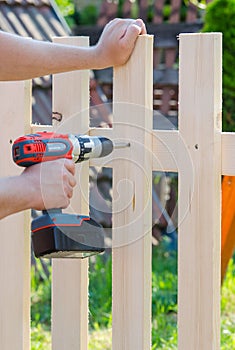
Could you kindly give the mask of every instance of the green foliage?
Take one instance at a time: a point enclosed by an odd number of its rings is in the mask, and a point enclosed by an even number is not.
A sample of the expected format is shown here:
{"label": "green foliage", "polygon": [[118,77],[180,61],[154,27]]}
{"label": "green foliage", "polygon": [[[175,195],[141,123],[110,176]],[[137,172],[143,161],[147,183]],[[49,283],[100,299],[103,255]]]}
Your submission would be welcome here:
{"label": "green foliage", "polygon": [[98,12],[99,10],[97,5],[93,4],[89,4],[78,10],[75,6],[73,0],[56,0],[56,3],[62,15],[66,21],[68,25],[72,28],[75,24],[78,25],[93,25],[97,23],[98,16]]}
{"label": "green foliage", "polygon": [[86,6],[81,10],[80,11],[76,11],[75,16],[76,24],[81,25],[93,25],[97,23],[98,15],[98,10],[97,6],[93,5],[94,4],[90,4]]}
{"label": "green foliage", "polygon": [[205,23],[203,28],[203,32],[223,32],[223,131],[235,131],[235,65],[234,61],[235,47],[235,24],[234,20],[235,14],[235,0],[213,0],[207,7],[205,17]]}
{"label": "green foliage", "polygon": [[31,349],[34,350],[51,350],[51,338],[49,330],[45,330],[43,326],[40,323],[36,326],[38,327],[32,327],[31,330]]}
{"label": "green foliage", "polygon": [[97,328],[97,330],[93,330],[90,334],[89,345],[89,350],[111,350],[112,348],[112,332],[111,328],[105,329],[103,329]]}
{"label": "green foliage", "polygon": [[205,0],[184,0],[184,2],[187,6],[191,3],[198,7],[200,9],[204,10],[206,7],[207,1]]}
{"label": "green foliage", "polygon": [[177,322],[176,318],[177,312],[177,255],[173,252],[169,253],[164,248],[164,241],[157,247],[153,247],[152,270],[153,270],[152,277],[152,320],[153,324],[152,331],[152,341],[153,345],[152,349],[177,349],[176,345],[177,343]]}
{"label": "green foliage", "polygon": [[[50,328],[51,310],[51,278],[48,278],[44,272],[42,266],[38,259],[36,262],[36,268],[32,266],[31,277],[31,326],[36,328],[39,324],[43,325],[44,329],[47,330]],[[51,270],[50,266],[47,267]]]}
{"label": "green foliage", "polygon": [[111,256],[101,255],[97,255],[94,259],[94,261],[90,263],[89,288],[89,317],[90,327],[94,329],[101,327],[107,327],[111,326],[112,319],[111,316],[112,298],[111,300],[112,288],[112,265]]}
{"label": "green foliage", "polygon": [[63,16],[65,17],[73,15],[75,10],[74,2],[71,0],[56,0],[56,2],[59,8],[62,15]]}
{"label": "green foliage", "polygon": [[73,0],[56,0],[56,3],[59,8],[60,11],[62,15],[66,21],[69,26],[72,27],[75,23],[75,6]]}
{"label": "green foliage", "polygon": [[176,312],[177,296],[177,264],[176,254],[173,252],[169,253],[163,250],[161,247],[164,242],[160,246],[153,248],[153,258],[152,289],[152,297],[153,301],[152,304],[153,316],[156,317],[160,313],[168,313]]}
{"label": "green foliage", "polygon": [[[164,248],[164,240],[161,245],[153,249],[153,253],[152,296],[153,339],[153,343],[156,349],[174,349],[174,347],[170,348],[164,347],[169,345],[174,339],[177,340],[176,318],[177,306],[177,260],[176,254],[166,252]],[[95,338],[97,342],[92,349],[99,349],[98,345],[100,338],[97,339],[97,332],[103,335],[108,335],[102,330],[107,327],[111,327],[111,310],[112,302],[111,298],[112,282],[112,267],[111,256],[97,256],[91,265],[89,294],[90,306],[90,326],[96,336],[91,338],[91,342],[95,342]],[[107,339],[103,341],[107,344]]]}
{"label": "green foliage", "polygon": [[[97,23],[98,18],[100,11],[100,7],[101,1],[94,1],[87,4],[79,7],[79,1],[76,6],[73,0],[55,0],[62,14],[70,27],[72,27],[75,25],[93,25]],[[201,9],[205,9],[205,0],[197,1],[199,0],[184,0],[181,6],[180,11],[180,20],[185,21],[187,9],[188,4],[189,6],[189,1],[192,2]],[[139,2],[136,0],[131,0],[131,9],[130,18],[139,18]],[[147,22],[152,22],[154,15],[155,10],[154,7],[154,0],[148,0],[147,18]],[[167,22],[171,13],[171,0],[166,0],[163,9],[163,19]],[[117,0],[117,17],[123,18],[124,14],[124,0]]]}
{"label": "green foliage", "polygon": [[[153,312],[152,313],[152,321],[153,325],[152,330],[152,350],[177,350],[177,258],[176,254],[166,252],[163,240],[159,246],[153,248],[153,265],[152,283],[153,287],[152,292],[153,296],[152,301]],[[111,256],[106,255],[96,257],[90,263],[90,337],[89,350],[111,350],[111,273]],[[32,341],[32,350],[50,350],[50,280],[45,276],[41,267],[37,265],[37,272],[32,268],[32,333],[31,337]],[[221,308],[221,350],[228,350],[235,349],[235,261],[231,260],[229,264],[225,280],[222,287]]]}
{"label": "green foliage", "polygon": [[[31,336],[32,350],[51,350],[50,322],[51,318],[51,279],[45,273],[39,260],[36,260],[36,265],[32,267],[31,272]],[[48,264],[47,268],[51,271],[50,265]]]}
{"label": "green foliage", "polygon": [[221,306],[221,350],[226,350],[235,349],[235,339],[234,335],[235,331],[235,262],[231,259],[229,263],[225,281],[224,281],[222,289]]}

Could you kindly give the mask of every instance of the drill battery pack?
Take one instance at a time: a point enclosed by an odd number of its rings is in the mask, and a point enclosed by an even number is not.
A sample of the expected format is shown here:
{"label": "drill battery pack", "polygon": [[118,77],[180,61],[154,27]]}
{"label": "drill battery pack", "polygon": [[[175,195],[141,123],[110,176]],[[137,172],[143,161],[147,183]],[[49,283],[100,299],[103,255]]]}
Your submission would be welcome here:
{"label": "drill battery pack", "polygon": [[64,213],[60,210],[43,211],[43,215],[33,220],[31,225],[33,250],[36,257],[51,258],[84,258],[104,251],[104,231],[101,225],[100,225],[88,216],[81,216],[74,214],[68,214]]}

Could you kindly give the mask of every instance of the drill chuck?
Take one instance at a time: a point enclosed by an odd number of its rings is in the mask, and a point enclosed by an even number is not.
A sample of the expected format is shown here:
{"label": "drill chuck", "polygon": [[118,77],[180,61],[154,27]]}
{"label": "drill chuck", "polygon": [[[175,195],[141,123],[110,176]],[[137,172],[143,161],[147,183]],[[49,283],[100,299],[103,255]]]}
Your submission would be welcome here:
{"label": "drill chuck", "polygon": [[103,137],[99,137],[93,136],[93,137],[85,135],[78,136],[76,135],[69,135],[69,138],[73,145],[73,149],[72,156],[75,163],[90,159],[91,158],[98,158],[106,156],[110,154],[113,150],[113,142],[107,138]]}

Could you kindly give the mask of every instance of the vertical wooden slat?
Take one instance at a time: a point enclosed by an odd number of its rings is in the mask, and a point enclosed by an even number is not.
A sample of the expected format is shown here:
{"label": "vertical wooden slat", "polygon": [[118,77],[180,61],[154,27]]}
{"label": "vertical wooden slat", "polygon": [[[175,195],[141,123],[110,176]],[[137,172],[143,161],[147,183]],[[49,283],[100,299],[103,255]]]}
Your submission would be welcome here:
{"label": "vertical wooden slat", "polygon": [[171,12],[169,20],[170,23],[176,23],[180,21],[180,16],[181,4],[182,0],[171,0]]}
{"label": "vertical wooden slat", "polygon": [[146,23],[148,19],[148,0],[140,0],[139,3],[139,17],[145,21]]}
{"label": "vertical wooden slat", "polygon": [[165,3],[165,0],[159,0],[154,2],[154,17],[153,22],[156,24],[162,23],[163,21],[163,7]]}
{"label": "vertical wooden slat", "polygon": [[189,2],[187,10],[186,18],[186,22],[195,22],[197,19],[198,13],[198,9],[197,5],[191,2]]}
{"label": "vertical wooden slat", "polygon": [[[52,348],[55,350],[83,350],[87,349],[88,339],[88,259],[81,260],[77,259],[53,259],[53,281],[52,304]],[[79,134],[87,134],[89,127],[89,71],[77,71],[73,72],[55,75],[53,81],[53,111],[62,113],[63,117],[61,124],[55,126],[55,131]],[[89,179],[88,170],[88,162],[81,165],[79,164],[76,169],[78,187],[76,187],[69,211],[75,213],[86,215],[89,213],[88,194],[88,183]],[[81,46],[88,46],[90,39],[83,37],[70,37],[68,38],[55,38],[56,42]]]}
{"label": "vertical wooden slat", "polygon": [[123,4],[122,13],[123,18],[130,18],[132,17],[132,13],[131,13],[132,11],[133,1],[129,0],[125,0]]}
{"label": "vertical wooden slat", "polygon": [[[1,283],[0,294],[0,350],[26,350],[30,349],[30,237],[29,224],[30,212],[26,211],[8,217],[0,221],[1,252],[0,257],[0,279]],[[23,135],[30,130],[30,82],[14,82],[10,83],[0,83],[1,112],[0,113],[2,129],[1,138],[1,147],[2,159],[0,171],[0,176],[3,177],[13,176],[19,174],[22,170],[14,164],[12,160],[10,140],[14,140],[21,135]]]}
{"label": "vertical wooden slat", "polygon": [[100,8],[100,12],[99,17],[97,23],[99,26],[103,26],[107,24],[108,22],[116,17],[117,17],[118,6],[118,2],[116,1],[103,0]]}
{"label": "vertical wooden slat", "polygon": [[221,224],[221,115],[222,101],[221,97],[222,47],[221,34],[180,34],[180,72],[179,121],[179,130],[181,138],[185,143],[185,147],[191,159],[193,166],[189,168],[185,160],[185,152],[180,151],[179,162],[179,275],[178,302],[179,342],[178,349],[183,350],[220,350],[220,246]]}
{"label": "vertical wooden slat", "polygon": [[113,350],[128,350],[132,349],[139,350],[147,350],[151,348],[151,226],[152,222],[151,215],[151,207],[152,199],[151,195],[152,179],[151,144],[152,114],[152,54],[153,38],[149,36],[143,36],[138,38],[134,53],[127,64],[114,70],[114,138],[126,140],[132,145],[123,152],[123,157],[113,161],[113,167],[113,319]]}

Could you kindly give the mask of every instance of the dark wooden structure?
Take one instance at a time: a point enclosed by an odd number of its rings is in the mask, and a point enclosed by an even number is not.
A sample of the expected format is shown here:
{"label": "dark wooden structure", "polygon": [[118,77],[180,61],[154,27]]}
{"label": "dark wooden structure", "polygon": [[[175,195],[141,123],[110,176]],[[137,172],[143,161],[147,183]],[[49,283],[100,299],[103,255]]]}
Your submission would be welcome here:
{"label": "dark wooden structure", "polygon": [[[202,27],[202,10],[191,1],[173,0],[169,1],[161,0],[155,0],[151,7],[148,0],[140,0],[135,2],[128,0],[124,1],[121,9],[117,1],[104,0],[100,8],[99,18],[96,26],[77,26],[74,31],[76,35],[90,35],[91,45],[96,44],[105,24],[116,17],[131,18],[142,18],[146,24],[148,33],[154,35],[154,46],[155,50],[154,59],[154,109],[160,111],[162,114],[175,122],[178,112],[178,40],[177,40],[179,33],[191,33],[200,31]],[[95,72],[96,80],[102,87],[108,99],[111,99],[112,93],[112,69],[107,69]],[[207,0],[208,3],[212,0]]]}
{"label": "dark wooden structure", "polygon": [[[0,30],[10,33],[32,38],[38,40],[50,41],[52,36],[67,36],[71,34],[71,32],[68,26],[61,16],[55,3],[48,0],[0,0]],[[45,76],[33,80],[33,96],[32,105],[33,123],[50,124],[51,122],[51,117],[52,113],[51,100],[52,99],[51,88],[52,81],[50,76]]]}

